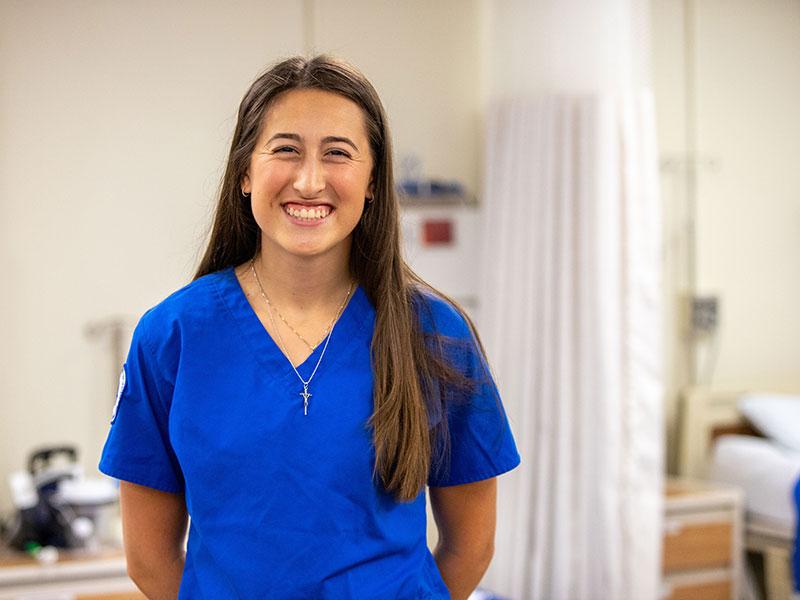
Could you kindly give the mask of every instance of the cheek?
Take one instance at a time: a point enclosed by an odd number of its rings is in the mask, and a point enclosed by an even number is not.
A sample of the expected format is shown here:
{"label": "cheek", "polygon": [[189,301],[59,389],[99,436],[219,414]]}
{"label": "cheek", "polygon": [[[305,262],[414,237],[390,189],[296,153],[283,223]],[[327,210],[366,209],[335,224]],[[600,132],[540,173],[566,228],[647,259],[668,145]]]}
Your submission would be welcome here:
{"label": "cheek", "polygon": [[345,194],[351,197],[363,197],[367,191],[369,179],[369,175],[352,169],[348,170],[343,170],[330,173],[328,179],[329,184],[333,186],[337,190],[340,195]]}
{"label": "cheek", "polygon": [[259,190],[267,194],[281,189],[291,182],[293,170],[290,164],[277,161],[268,165],[262,165],[260,169],[255,170],[253,177],[253,185]]}

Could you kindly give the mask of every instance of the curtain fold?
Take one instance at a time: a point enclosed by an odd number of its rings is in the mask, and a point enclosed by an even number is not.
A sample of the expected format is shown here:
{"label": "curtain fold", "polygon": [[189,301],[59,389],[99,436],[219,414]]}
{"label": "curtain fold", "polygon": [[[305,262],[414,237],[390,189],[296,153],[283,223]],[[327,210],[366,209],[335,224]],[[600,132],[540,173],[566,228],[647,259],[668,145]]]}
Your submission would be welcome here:
{"label": "curtain fold", "polygon": [[649,92],[635,94],[544,95],[495,101],[489,111],[483,211],[484,241],[480,326],[522,455],[522,467],[500,480],[496,553],[483,584],[516,600],[657,599],[659,586],[663,468],[660,220],[653,101]]}

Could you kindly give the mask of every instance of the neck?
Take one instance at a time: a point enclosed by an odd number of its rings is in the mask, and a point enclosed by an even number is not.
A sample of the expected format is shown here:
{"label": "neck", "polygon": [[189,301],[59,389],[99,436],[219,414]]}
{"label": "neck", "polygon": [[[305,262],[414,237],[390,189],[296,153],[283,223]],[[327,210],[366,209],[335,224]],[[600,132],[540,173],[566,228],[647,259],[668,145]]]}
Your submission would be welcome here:
{"label": "neck", "polygon": [[271,301],[284,310],[295,311],[312,311],[318,308],[329,307],[332,302],[340,302],[353,281],[349,268],[349,247],[342,249],[347,251],[311,257],[286,256],[284,253],[264,251],[263,245],[253,264]]}

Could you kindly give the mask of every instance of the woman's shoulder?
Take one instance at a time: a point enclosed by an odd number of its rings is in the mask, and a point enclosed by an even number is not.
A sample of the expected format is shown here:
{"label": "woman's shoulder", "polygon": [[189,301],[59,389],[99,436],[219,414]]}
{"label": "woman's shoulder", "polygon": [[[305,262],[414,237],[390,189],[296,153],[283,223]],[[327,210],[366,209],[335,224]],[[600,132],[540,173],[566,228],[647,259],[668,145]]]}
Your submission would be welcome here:
{"label": "woman's shoulder", "polygon": [[414,305],[425,333],[436,333],[447,337],[460,338],[471,338],[471,328],[461,308],[444,294],[433,288],[416,284],[413,295]]}
{"label": "woman's shoulder", "polygon": [[218,287],[228,273],[229,268],[204,275],[182,286],[146,310],[139,319],[135,332],[153,349],[161,349],[165,346],[177,343],[183,335],[207,321],[218,313]]}
{"label": "woman's shoulder", "polygon": [[193,280],[172,292],[143,313],[154,320],[186,317],[188,312],[193,312],[214,300],[217,294],[216,287],[229,269],[226,269],[210,273]]}

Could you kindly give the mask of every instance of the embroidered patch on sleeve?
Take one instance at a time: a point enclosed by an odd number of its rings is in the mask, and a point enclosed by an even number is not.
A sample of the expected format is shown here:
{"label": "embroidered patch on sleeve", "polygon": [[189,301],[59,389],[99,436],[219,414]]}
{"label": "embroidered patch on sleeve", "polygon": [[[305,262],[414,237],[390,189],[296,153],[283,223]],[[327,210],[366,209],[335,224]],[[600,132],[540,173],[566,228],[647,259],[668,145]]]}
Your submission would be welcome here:
{"label": "embroidered patch on sleeve", "polygon": [[115,421],[117,414],[120,400],[125,389],[126,383],[126,373],[125,369],[126,365],[123,365],[120,375],[118,389],[116,397],[116,401],[114,406],[110,423],[113,425]]}

